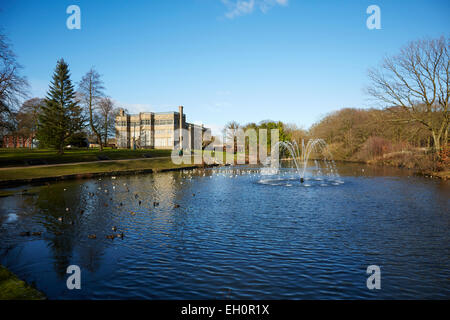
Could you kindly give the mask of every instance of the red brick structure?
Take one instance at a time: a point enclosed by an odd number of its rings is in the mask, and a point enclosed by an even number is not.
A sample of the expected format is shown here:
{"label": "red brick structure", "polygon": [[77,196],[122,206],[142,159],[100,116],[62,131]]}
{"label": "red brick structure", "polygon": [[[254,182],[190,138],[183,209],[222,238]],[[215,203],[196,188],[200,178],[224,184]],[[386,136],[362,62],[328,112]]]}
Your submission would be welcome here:
{"label": "red brick structure", "polygon": [[31,148],[32,146],[32,137],[27,137],[11,135],[5,135],[3,138],[3,147],[6,148]]}

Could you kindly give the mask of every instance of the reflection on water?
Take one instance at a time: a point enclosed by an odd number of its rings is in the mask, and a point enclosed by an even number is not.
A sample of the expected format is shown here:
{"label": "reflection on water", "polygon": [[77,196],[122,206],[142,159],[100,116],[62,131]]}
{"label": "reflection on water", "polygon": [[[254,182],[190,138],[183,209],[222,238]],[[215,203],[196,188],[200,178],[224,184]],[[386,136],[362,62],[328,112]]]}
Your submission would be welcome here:
{"label": "reflection on water", "polygon": [[[410,172],[398,169],[339,164],[340,177],[314,176],[311,170],[304,184],[300,184],[289,169],[283,168],[277,176],[261,175],[258,169],[244,166],[110,178],[55,183],[37,187],[29,187],[13,196],[0,198],[0,262],[54,299],[113,298],[162,299],[245,298],[265,299],[338,298],[429,298],[448,299],[450,295],[448,276],[450,269],[449,201],[450,187],[446,182],[413,177]],[[366,287],[366,267],[372,264],[380,265],[382,272],[382,291],[369,291]],[[66,267],[72,264],[80,265],[82,272],[82,290],[66,290]],[[110,239],[106,237],[123,232],[124,238]]]}

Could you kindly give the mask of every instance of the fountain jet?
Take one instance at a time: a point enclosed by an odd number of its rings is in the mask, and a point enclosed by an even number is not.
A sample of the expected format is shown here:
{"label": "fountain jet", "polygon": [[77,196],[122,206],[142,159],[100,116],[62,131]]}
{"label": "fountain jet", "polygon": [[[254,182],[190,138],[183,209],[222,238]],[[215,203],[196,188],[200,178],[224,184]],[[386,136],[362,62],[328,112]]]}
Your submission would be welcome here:
{"label": "fountain jet", "polygon": [[[286,141],[281,141],[276,143],[274,147],[281,147],[289,152],[294,162],[301,184],[305,181],[304,177],[308,161],[310,157],[312,152],[317,153],[324,155],[323,159],[325,166],[329,171],[331,175],[337,174],[336,167],[334,161],[326,143],[323,139],[310,139],[305,146],[304,140],[302,140],[302,145],[300,149],[298,145],[295,141],[290,142]],[[316,168],[320,173],[320,168],[316,161]]]}

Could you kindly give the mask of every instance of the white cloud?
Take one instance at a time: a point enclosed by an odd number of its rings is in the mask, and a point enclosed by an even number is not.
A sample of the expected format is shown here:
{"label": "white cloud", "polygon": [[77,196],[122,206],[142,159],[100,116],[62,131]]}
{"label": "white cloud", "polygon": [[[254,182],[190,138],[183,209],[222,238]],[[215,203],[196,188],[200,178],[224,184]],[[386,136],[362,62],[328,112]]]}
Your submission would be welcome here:
{"label": "white cloud", "polygon": [[232,19],[236,17],[252,13],[255,9],[259,10],[264,13],[268,12],[272,7],[279,5],[283,6],[287,6],[289,0],[221,0],[223,4],[227,7],[228,11],[225,13],[225,17]]}

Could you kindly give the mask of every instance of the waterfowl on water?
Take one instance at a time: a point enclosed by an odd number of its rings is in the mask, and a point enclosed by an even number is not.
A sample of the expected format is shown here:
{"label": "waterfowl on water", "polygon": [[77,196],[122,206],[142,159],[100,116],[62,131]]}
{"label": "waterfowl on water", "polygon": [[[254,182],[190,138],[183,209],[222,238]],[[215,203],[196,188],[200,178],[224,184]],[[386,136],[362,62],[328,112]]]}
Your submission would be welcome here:
{"label": "waterfowl on water", "polygon": [[138,203],[139,203],[139,204],[140,206],[142,202],[141,201],[140,199]]}
{"label": "waterfowl on water", "polygon": [[123,239],[124,235],[123,231],[122,233],[117,234],[116,236],[119,238]]}
{"label": "waterfowl on water", "polygon": [[159,206],[159,202],[153,202],[153,205],[154,207]]}
{"label": "waterfowl on water", "polygon": [[62,235],[62,232],[58,231],[54,232],[54,234],[58,236],[58,235]]}
{"label": "waterfowl on water", "polygon": [[175,204],[174,207],[175,208],[179,208],[181,206],[179,204]]}
{"label": "waterfowl on water", "polygon": [[112,229],[112,231],[117,231],[117,227],[115,226],[113,226]]}
{"label": "waterfowl on water", "polygon": [[80,213],[81,215],[84,214],[84,210],[81,210]]}
{"label": "waterfowl on water", "polygon": [[112,239],[111,240],[115,238],[117,236],[113,235],[106,235],[107,240],[108,239]]}
{"label": "waterfowl on water", "polygon": [[58,221],[62,222],[63,221],[63,217],[58,217]]}
{"label": "waterfowl on water", "polygon": [[24,232],[22,232],[21,231],[20,236],[30,236],[30,232],[28,231]]}
{"label": "waterfowl on water", "polygon": [[92,234],[87,236],[89,237],[87,238],[92,239],[96,239],[96,235],[94,234]]}
{"label": "waterfowl on water", "polygon": [[131,215],[135,215],[137,213],[133,212],[130,212]]}
{"label": "waterfowl on water", "polygon": [[32,235],[35,236],[39,236],[43,233],[41,232],[32,232]]}

